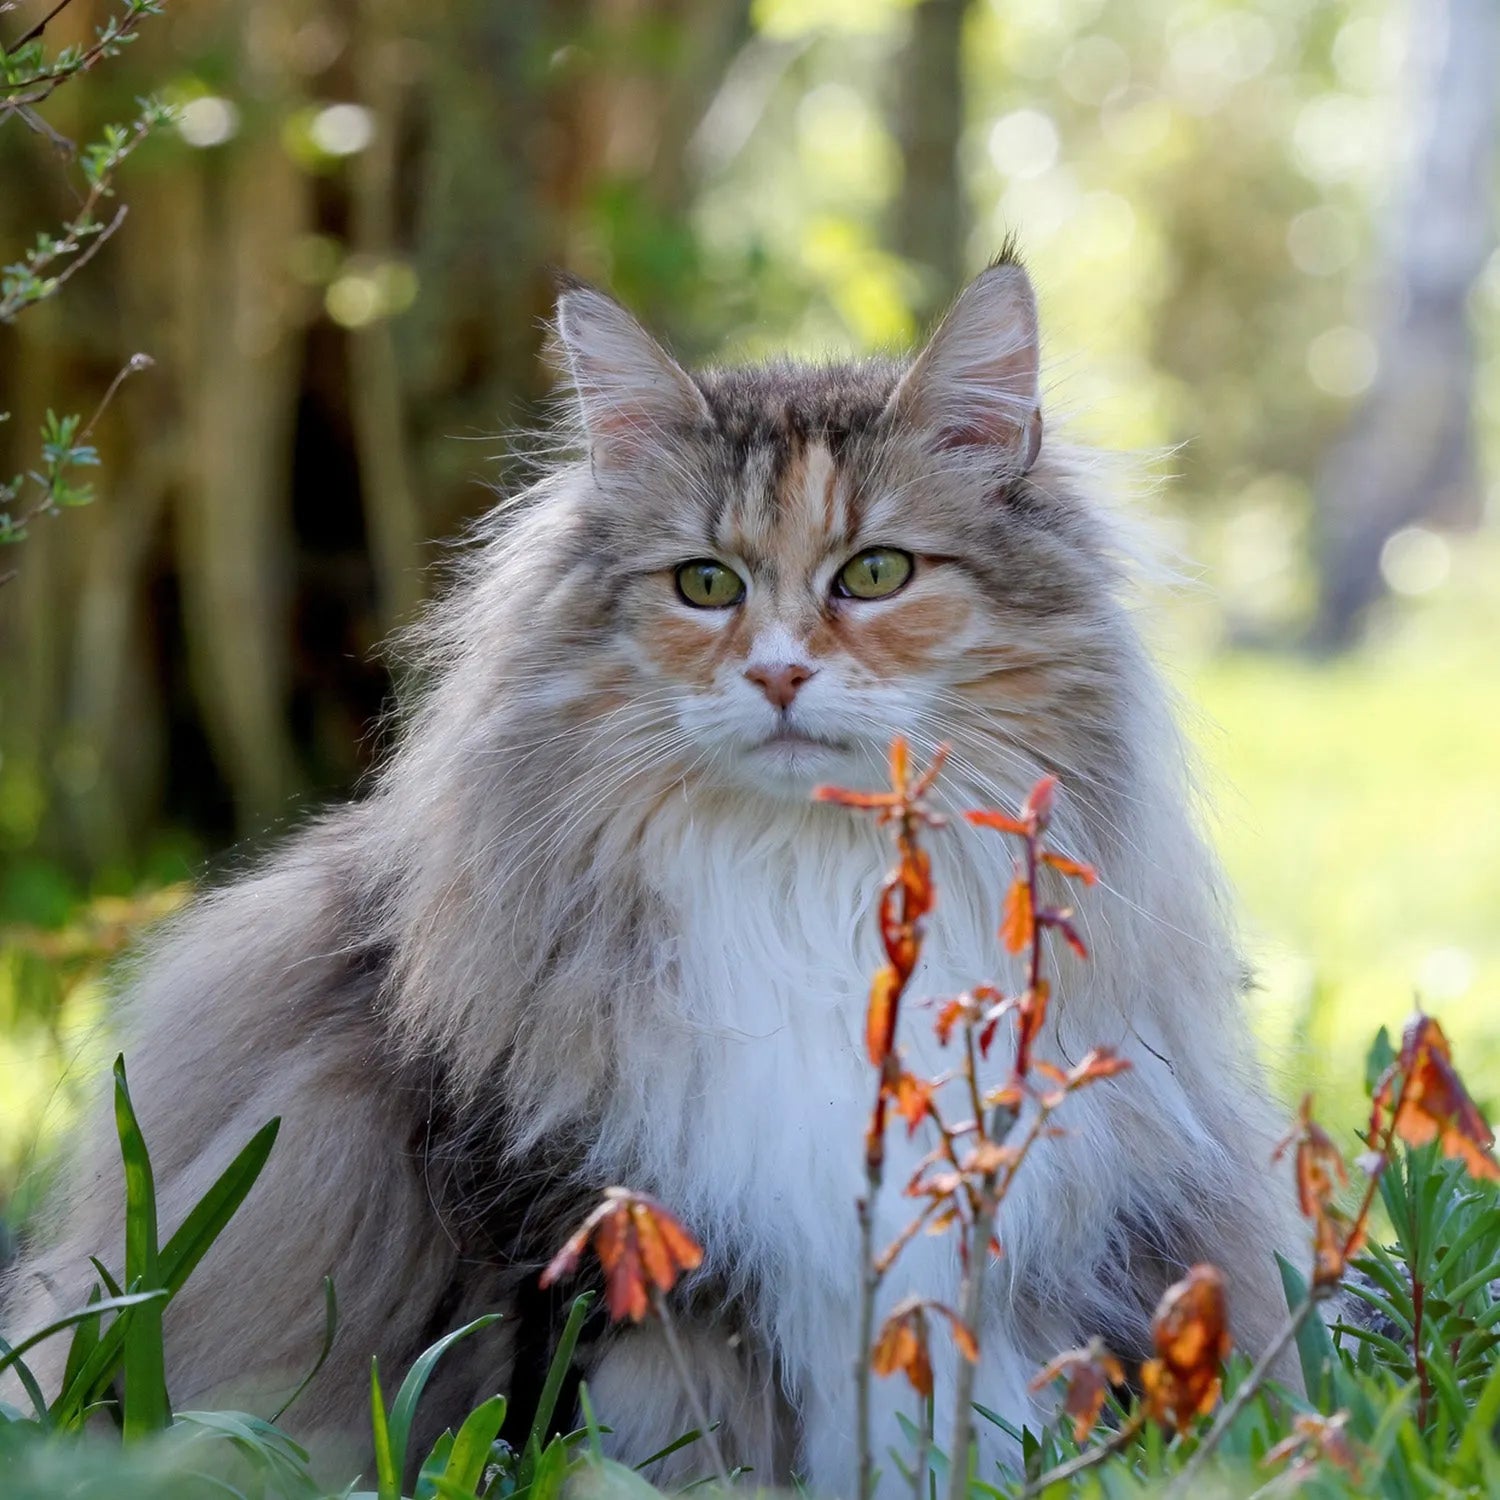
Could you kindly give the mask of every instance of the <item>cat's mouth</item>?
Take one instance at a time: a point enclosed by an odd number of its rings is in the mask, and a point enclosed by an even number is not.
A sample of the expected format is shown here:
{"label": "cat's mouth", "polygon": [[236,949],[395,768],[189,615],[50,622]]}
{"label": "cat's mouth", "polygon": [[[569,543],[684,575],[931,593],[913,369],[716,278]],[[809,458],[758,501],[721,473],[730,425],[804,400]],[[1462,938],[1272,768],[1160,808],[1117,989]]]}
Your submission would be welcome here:
{"label": "cat's mouth", "polygon": [[811,733],[807,731],[783,726],[756,744],[755,749],[784,750],[814,750],[843,751],[849,748],[846,742]]}

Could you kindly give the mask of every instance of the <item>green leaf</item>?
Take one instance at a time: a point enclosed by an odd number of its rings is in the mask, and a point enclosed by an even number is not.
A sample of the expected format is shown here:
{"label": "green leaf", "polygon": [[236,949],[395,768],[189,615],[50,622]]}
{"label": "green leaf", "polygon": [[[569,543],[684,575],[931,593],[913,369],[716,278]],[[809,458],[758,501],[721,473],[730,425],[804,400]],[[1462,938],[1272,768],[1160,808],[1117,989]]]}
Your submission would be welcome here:
{"label": "green leaf", "polygon": [[442,1475],[444,1480],[461,1490],[472,1492],[477,1489],[490,1458],[494,1442],[503,1424],[507,1408],[505,1396],[493,1396],[469,1413],[453,1441]]}
{"label": "green leaf", "polygon": [[[38,1383],[29,1368],[17,1355],[11,1365],[33,1406],[38,1421],[45,1427],[50,1425],[49,1415],[45,1398]],[[4,1338],[0,1336],[0,1358],[13,1355],[12,1347]]]}
{"label": "green leaf", "polygon": [[[76,1328],[65,1366],[62,1388],[67,1389],[77,1377],[78,1372],[97,1346],[99,1341],[100,1318],[96,1317],[79,1323]],[[88,1301],[92,1304],[98,1303],[102,1295],[99,1286],[90,1289]],[[111,1293],[117,1293],[118,1289],[106,1277],[106,1285]]]}
{"label": "green leaf", "polygon": [[[122,1055],[114,1064],[116,1122],[124,1165],[126,1198],[125,1249],[125,1282],[134,1290],[149,1292],[164,1289],[160,1277],[154,1180],[148,1152],[130,1099]],[[123,1353],[123,1432],[127,1441],[164,1429],[171,1419],[166,1390],[161,1300],[138,1308],[125,1330]]]}
{"label": "green leaf", "polygon": [[574,1351],[589,1309],[596,1297],[596,1292],[587,1291],[575,1298],[552,1360],[524,1448],[517,1483],[521,1489],[532,1483],[543,1440],[551,1424],[557,1399],[571,1363]]}
{"label": "green leaf", "polygon": [[1382,1076],[1395,1061],[1397,1054],[1391,1042],[1388,1029],[1383,1025],[1377,1033],[1367,1055],[1365,1066],[1365,1087],[1367,1095],[1373,1095]]}
{"label": "green leaf", "polygon": [[438,1480],[442,1475],[454,1442],[453,1432],[449,1429],[444,1431],[436,1441],[421,1466],[413,1494],[413,1500],[436,1500]]}
{"label": "green leaf", "polygon": [[1496,1425],[1500,1422],[1500,1361],[1497,1361],[1467,1416],[1456,1457],[1456,1467],[1462,1472],[1466,1466],[1475,1462],[1478,1458],[1480,1445],[1493,1443]]}
{"label": "green leaf", "polygon": [[378,1358],[371,1358],[371,1414],[374,1454],[376,1462],[378,1500],[401,1500],[400,1468],[395,1461],[382,1391],[378,1373]]}
{"label": "green leaf", "polygon": [[[408,1444],[418,1402],[437,1362],[450,1347],[462,1339],[498,1321],[499,1314],[487,1314],[444,1336],[422,1353],[408,1371],[393,1402],[388,1425],[382,1409],[378,1426],[384,1434],[386,1458],[395,1488],[391,1493],[391,1500],[400,1494],[400,1479],[404,1471]],[[385,1495],[388,1470],[381,1468],[381,1494]]]}
{"label": "green leaf", "polygon": [[[107,1298],[92,1302],[82,1308],[53,1320],[0,1355],[0,1374],[21,1363],[21,1357],[31,1349],[57,1333],[108,1312],[135,1308],[163,1298],[165,1293],[158,1291],[132,1294],[117,1298]],[[56,1421],[55,1409],[52,1415]]]}

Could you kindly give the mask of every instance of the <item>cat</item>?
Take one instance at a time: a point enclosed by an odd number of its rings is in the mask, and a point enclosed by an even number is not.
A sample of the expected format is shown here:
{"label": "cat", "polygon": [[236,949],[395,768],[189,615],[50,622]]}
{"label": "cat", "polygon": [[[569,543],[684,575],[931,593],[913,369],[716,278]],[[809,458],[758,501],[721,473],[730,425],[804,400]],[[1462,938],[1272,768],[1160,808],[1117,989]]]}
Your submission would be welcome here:
{"label": "cat", "polygon": [[[1242,1011],[1245,976],[1220,873],[1195,824],[1193,789],[1167,694],[1136,633],[1118,524],[1091,497],[1091,459],[1043,432],[1036,299],[1023,265],[1008,251],[965,289],[914,360],[712,369],[690,376],[616,301],[580,282],[563,285],[555,331],[571,387],[574,449],[487,523],[454,586],[407,645],[421,688],[370,794],[305,827],[254,872],[202,897],[148,952],[126,985],[129,1077],[154,1163],[166,1233],[266,1119],[283,1121],[263,1178],[167,1313],[168,1383],[178,1404],[285,1395],[318,1351],[327,1274],[342,1316],[332,1355],[287,1420],[359,1458],[374,1353],[389,1380],[433,1339],[486,1310],[505,1316],[446,1355],[422,1408],[439,1429],[497,1390],[523,1433],[573,1285],[541,1293],[536,1274],[609,1183],[654,1193],[702,1240],[705,1262],[674,1294],[686,1355],[729,1462],[833,1496],[852,1489],[861,1137],[873,1089],[861,1029],[878,948],[872,911],[890,847],[869,820],[810,799],[816,783],[879,787],[893,735],[922,756],[952,746],[936,796],[944,806],[1015,806],[1043,771],[1061,778],[1055,841],[1104,872],[1078,913],[1092,959],[1049,952],[1056,993],[1039,1055],[1061,1065],[1102,1044],[1134,1066],[1070,1100],[1006,1202],[983,1322],[976,1398],[1018,1425],[1050,1418],[1052,1395],[1028,1389],[1041,1361],[1094,1335],[1139,1359],[1159,1293],[1193,1261],[1224,1268],[1237,1337],[1252,1352],[1268,1344],[1284,1308],[1273,1253],[1299,1241],[1292,1187],[1269,1167],[1276,1122]],[[119,1264],[122,1214],[112,1122],[100,1115],[42,1233],[10,1279],[12,1334],[85,1300],[92,1252]],[[929,839],[939,892],[912,1001],[1020,976],[994,935],[1010,858],[1001,840],[955,821]],[[655,1326],[591,1331],[578,1360],[613,1453],[638,1462],[695,1425]],[[884,1306],[913,1290],[956,1303],[959,1253],[954,1236],[916,1238],[887,1278]],[[931,1141],[894,1129],[875,1231],[883,1244],[911,1212],[898,1188]],[[922,1010],[910,1010],[903,1037],[917,1072],[948,1066]],[[878,1458],[898,1443],[903,1381],[875,1388]],[[664,1480],[703,1469],[696,1446],[657,1466]],[[984,1464],[1013,1453],[997,1428],[980,1423]],[[938,1360],[938,1433],[952,1376]]]}

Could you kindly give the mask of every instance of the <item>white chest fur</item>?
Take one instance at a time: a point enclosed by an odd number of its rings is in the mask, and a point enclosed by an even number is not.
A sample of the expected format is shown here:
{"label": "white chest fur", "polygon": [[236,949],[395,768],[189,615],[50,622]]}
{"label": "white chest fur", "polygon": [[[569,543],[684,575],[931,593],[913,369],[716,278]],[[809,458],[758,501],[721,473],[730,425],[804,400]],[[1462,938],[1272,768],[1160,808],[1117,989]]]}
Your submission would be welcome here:
{"label": "white chest fur", "polygon": [[[654,1024],[623,1032],[619,1091],[604,1120],[598,1166],[637,1172],[706,1236],[712,1270],[751,1293],[756,1322],[775,1345],[804,1417],[806,1467],[820,1487],[843,1486],[852,1465],[852,1372],[857,1344],[858,1239],[854,1206],[863,1186],[863,1138],[876,1078],[864,1052],[863,1027],[870,976],[879,960],[873,911],[890,846],[870,828],[799,810],[783,819],[726,828],[720,819],[699,839],[690,821],[655,831],[675,849],[675,858],[652,861],[663,896],[680,916],[669,987]],[[992,869],[941,896],[910,1000],[954,993],[983,979],[1005,979],[994,928],[1005,863],[997,846]],[[887,1281],[884,1306],[915,1289],[949,1303],[957,1301],[960,1273],[956,1240],[922,1236],[910,1246]],[[877,1240],[891,1239],[916,1207],[900,1190],[933,1141],[925,1131],[911,1141],[899,1120],[889,1130],[886,1184],[877,1208]],[[981,1382],[982,1398],[1024,1416],[1026,1374],[997,1317]],[[901,1032],[912,1068],[929,1076],[952,1064],[932,1036],[933,1011],[912,1005]],[[909,1391],[895,1380],[882,1385],[880,1406],[910,1407]],[[945,856],[934,850],[940,880]],[[965,840],[968,856],[984,846]]]}

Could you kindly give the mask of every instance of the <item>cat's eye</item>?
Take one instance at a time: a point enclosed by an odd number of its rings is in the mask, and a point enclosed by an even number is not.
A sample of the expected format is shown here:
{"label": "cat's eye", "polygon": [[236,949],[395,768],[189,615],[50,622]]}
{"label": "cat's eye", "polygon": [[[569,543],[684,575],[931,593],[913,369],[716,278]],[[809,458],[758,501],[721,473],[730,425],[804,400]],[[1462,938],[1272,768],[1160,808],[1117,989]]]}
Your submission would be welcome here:
{"label": "cat's eye", "polygon": [[909,581],[913,571],[913,559],[909,554],[892,548],[870,548],[851,559],[840,571],[835,582],[835,591],[844,597],[866,600],[885,598],[895,593]]}
{"label": "cat's eye", "polygon": [[738,604],[745,596],[745,584],[738,574],[723,564],[711,559],[695,559],[678,566],[675,577],[678,591],[685,602],[699,608],[727,608]]}

